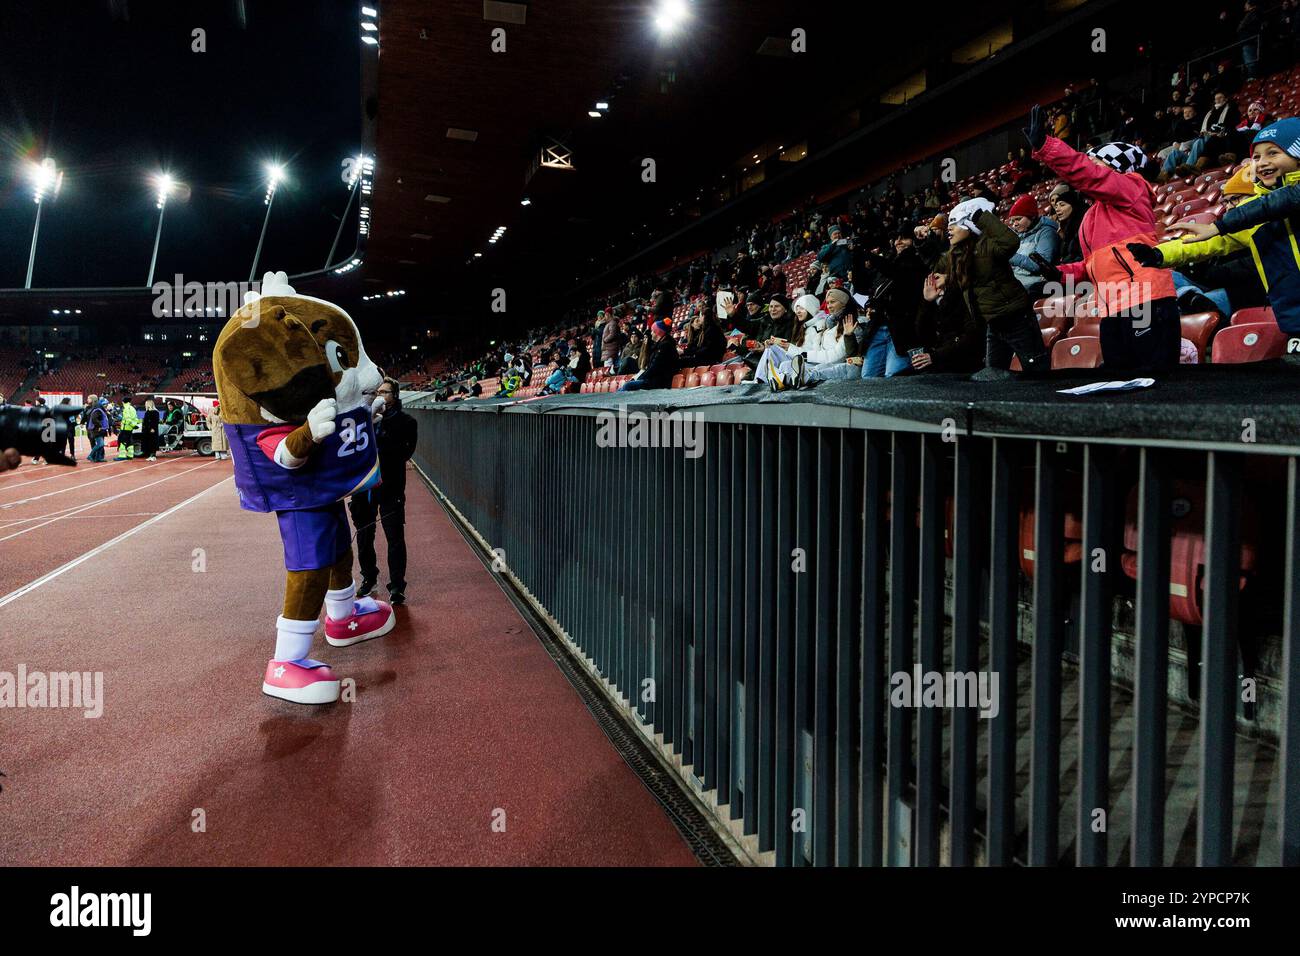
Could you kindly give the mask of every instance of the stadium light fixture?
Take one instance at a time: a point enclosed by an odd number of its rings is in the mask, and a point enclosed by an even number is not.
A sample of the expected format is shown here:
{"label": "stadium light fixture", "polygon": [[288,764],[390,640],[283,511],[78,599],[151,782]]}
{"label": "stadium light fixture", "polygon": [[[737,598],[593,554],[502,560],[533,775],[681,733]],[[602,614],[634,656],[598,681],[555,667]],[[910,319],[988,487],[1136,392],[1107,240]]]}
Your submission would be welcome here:
{"label": "stadium light fixture", "polygon": [[596,110],[588,110],[588,116],[592,118],[601,118],[603,114]]}
{"label": "stadium light fixture", "polygon": [[[360,154],[354,157],[348,157],[343,160],[342,180],[349,188],[349,195],[339,225],[323,266],[323,270],[328,270],[332,261],[353,201],[358,191],[364,196],[371,195],[373,184],[374,158]],[[361,235],[368,235],[369,227],[369,206],[363,203],[358,227]]]}
{"label": "stadium light fixture", "polygon": [[265,168],[267,179],[267,190],[263,201],[267,207],[261,231],[250,271],[249,278],[250,283],[254,282],[274,199],[279,184],[287,178],[286,169],[281,163],[268,163]]}
{"label": "stadium light fixture", "polygon": [[598,101],[595,105],[596,110],[604,112],[609,110],[609,103],[606,101]]}
{"label": "stadium light fixture", "polygon": [[673,33],[691,16],[685,0],[661,0],[654,17],[655,26],[661,34],[668,35]]}
{"label": "stadium light fixture", "polygon": [[373,18],[377,18],[377,11],[375,8],[368,6],[362,6],[361,11],[362,15]]}
{"label": "stadium light fixture", "polygon": [[25,288],[30,289],[32,279],[43,201],[48,196],[52,198],[56,196],[61,186],[63,175],[52,158],[47,157],[40,163],[29,163],[27,169],[28,176],[32,183],[34,200],[37,208],[33,231],[26,277]]}
{"label": "stadium light fixture", "polygon": [[146,286],[152,288],[160,242],[161,232],[167,201],[174,190],[176,185],[172,175],[165,173],[159,173],[152,179],[156,190],[156,204],[159,211],[159,217]]}

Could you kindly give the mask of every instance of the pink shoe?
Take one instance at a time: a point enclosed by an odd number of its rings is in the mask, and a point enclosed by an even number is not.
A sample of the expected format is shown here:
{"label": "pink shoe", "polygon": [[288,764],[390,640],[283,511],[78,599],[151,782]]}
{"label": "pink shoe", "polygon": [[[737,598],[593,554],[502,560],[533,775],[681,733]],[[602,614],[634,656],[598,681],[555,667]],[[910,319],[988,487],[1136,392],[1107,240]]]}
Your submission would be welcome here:
{"label": "pink shoe", "polygon": [[306,704],[320,704],[333,703],[339,699],[341,683],[328,665],[318,661],[305,659],[295,662],[270,660],[268,664],[262,689],[264,694],[297,703]]}
{"label": "pink shoe", "polygon": [[395,614],[390,604],[367,597],[355,601],[352,615],[344,619],[336,621],[326,616],[325,631],[327,643],[336,647],[344,647],[382,636],[390,631],[395,623]]}

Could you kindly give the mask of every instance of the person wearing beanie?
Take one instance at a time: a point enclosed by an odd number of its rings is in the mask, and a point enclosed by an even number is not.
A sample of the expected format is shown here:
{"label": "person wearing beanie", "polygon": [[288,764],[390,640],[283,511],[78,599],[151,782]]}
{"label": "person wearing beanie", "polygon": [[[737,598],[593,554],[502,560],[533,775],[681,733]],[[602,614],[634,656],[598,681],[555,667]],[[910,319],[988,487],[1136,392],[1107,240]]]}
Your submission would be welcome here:
{"label": "person wearing beanie", "polygon": [[1291,335],[1300,335],[1300,257],[1293,238],[1300,225],[1300,117],[1280,120],[1259,132],[1251,145],[1255,178],[1254,193],[1209,225],[1182,221],[1171,228],[1183,234],[1182,238],[1157,245],[1134,244],[1129,248],[1134,257],[1155,267],[1177,268],[1187,263],[1226,256],[1242,250],[1250,250],[1281,330]]}
{"label": "person wearing beanie", "polygon": [[773,391],[802,387],[807,381],[806,370],[817,365],[843,363],[851,346],[846,340],[854,338],[852,325],[846,330],[841,319],[852,300],[844,290],[833,290],[827,294],[826,311],[822,310],[815,296],[803,295],[793,305],[798,324],[795,335],[789,342],[768,344],[756,365],[753,381],[768,384]]}
{"label": "person wearing beanie", "polygon": [[844,236],[842,228],[838,223],[833,223],[829,230],[830,241],[818,252],[817,259],[825,268],[827,275],[845,279],[852,265],[852,254],[847,240]]}
{"label": "person wearing beanie", "polygon": [[1180,364],[1181,324],[1173,281],[1167,272],[1141,264],[1128,249],[1128,244],[1156,241],[1155,193],[1145,177],[1152,168],[1141,148],[1121,142],[1108,143],[1082,154],[1046,131],[1047,114],[1041,106],[1033,107],[1025,133],[1035,159],[1092,203],[1080,220],[1078,234],[1080,260],[1067,259],[1041,270],[1049,282],[1060,283],[1066,293],[1085,280],[1092,285],[1100,316],[1100,337],[1103,362],[1108,369],[1166,369]]}
{"label": "person wearing beanie", "polygon": [[949,214],[950,250],[939,259],[935,271],[944,280],[927,282],[923,295],[927,302],[935,302],[939,294],[960,295],[969,313],[985,327],[985,367],[1003,372],[1009,369],[1013,356],[1018,357],[1025,373],[1042,373],[1050,369],[1050,361],[1028,296],[1012,272],[1010,261],[1020,245],[1020,237],[998,219],[990,200],[974,199],[957,205]]}
{"label": "person wearing beanie", "polygon": [[640,372],[621,387],[619,391],[627,391],[649,389],[670,388],[673,377],[679,369],[680,361],[676,343],[672,335],[670,316],[668,319],[657,319],[650,324],[649,329],[651,340],[647,353],[647,357]]}
{"label": "person wearing beanie", "polygon": [[1019,248],[1011,260],[1012,272],[1033,299],[1041,294],[1046,279],[1042,274],[1042,266],[1033,258],[1036,254],[1050,264],[1058,262],[1060,238],[1056,221],[1041,215],[1037,202],[1032,195],[1026,194],[1019,197],[1009,211],[1008,226],[1021,237]]}

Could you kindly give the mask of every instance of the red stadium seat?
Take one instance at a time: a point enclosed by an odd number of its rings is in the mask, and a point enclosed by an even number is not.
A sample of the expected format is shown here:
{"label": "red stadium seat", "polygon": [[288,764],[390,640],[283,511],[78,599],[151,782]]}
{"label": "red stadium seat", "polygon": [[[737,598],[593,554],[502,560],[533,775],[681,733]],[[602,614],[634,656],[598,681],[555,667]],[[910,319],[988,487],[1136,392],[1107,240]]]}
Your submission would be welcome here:
{"label": "red stadium seat", "polygon": [[686,388],[693,388],[699,386],[700,382],[700,372],[698,368],[691,368],[686,372],[684,386]]}
{"label": "red stadium seat", "polygon": [[1206,312],[1181,316],[1182,337],[1188,339],[1196,346],[1198,353],[1198,360],[1203,363],[1205,359],[1206,351],[1215,332],[1222,320],[1221,316],[1216,312]]}
{"label": "red stadium seat", "polygon": [[[1199,626],[1203,623],[1201,603],[1205,557],[1205,486],[1203,482],[1175,479],[1171,503],[1170,616],[1184,623]],[[1256,543],[1258,539],[1258,517],[1251,499],[1246,495],[1242,501],[1241,542],[1241,587],[1256,565]],[[1137,578],[1137,487],[1128,494],[1121,565],[1129,578]]]}
{"label": "red stadium seat", "polygon": [[1249,307],[1236,310],[1231,317],[1231,325],[1270,323],[1276,324],[1276,317],[1270,305],[1260,307]]}
{"label": "red stadium seat", "polygon": [[717,385],[717,373],[710,369],[699,375],[698,384],[703,387],[712,387]]}
{"label": "red stadium seat", "polygon": [[[1066,564],[1078,563],[1082,556],[1082,477],[1080,473],[1067,471],[1063,474],[1061,487],[1063,519],[1063,558]],[[1020,561],[1023,572],[1029,577],[1033,577],[1035,558],[1035,519],[1032,471],[1027,470],[1022,477],[1022,487],[1020,511]]]}
{"label": "red stadium seat", "polygon": [[674,375],[670,388],[677,389],[686,387],[686,374],[683,372],[679,372]]}
{"label": "red stadium seat", "polygon": [[1058,340],[1052,350],[1052,369],[1072,368],[1087,369],[1100,367],[1101,361],[1100,339],[1096,337],[1072,337]]}
{"label": "red stadium seat", "polygon": [[1078,296],[1071,294],[1054,297],[1038,299],[1033,306],[1041,327],[1053,326],[1064,331],[1073,322]]}
{"label": "red stadium seat", "polygon": [[1211,353],[1211,361],[1216,364],[1240,364],[1270,360],[1286,354],[1289,337],[1273,322],[1250,324],[1235,324],[1221,330],[1214,338]]}
{"label": "red stadium seat", "polygon": [[[1050,355],[1054,344],[1061,335],[1061,330],[1050,326],[1040,327],[1044,345]],[[1010,370],[1015,371],[1024,371],[1018,357],[1014,355],[1010,365]]]}

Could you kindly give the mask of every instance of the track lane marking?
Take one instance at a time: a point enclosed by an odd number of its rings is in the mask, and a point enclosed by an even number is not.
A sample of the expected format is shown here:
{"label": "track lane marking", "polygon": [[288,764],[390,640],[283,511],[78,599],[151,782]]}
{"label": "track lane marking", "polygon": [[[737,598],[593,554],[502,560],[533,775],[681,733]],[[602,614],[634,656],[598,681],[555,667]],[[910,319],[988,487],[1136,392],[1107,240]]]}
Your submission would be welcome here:
{"label": "track lane marking", "polygon": [[130,495],[201,469],[214,462],[210,461],[126,491],[80,506],[74,506],[69,509],[62,509],[63,513],[55,512],[53,516],[39,524],[0,538],[1,543],[32,532],[60,520],[64,520],[77,515],[87,510]]}
{"label": "track lane marking", "polygon": [[0,503],[0,512],[14,507],[57,495],[86,488],[99,483],[116,479],[128,475],[135,474],[170,463],[161,461],[156,463],[147,464],[143,467],[129,470],[124,469],[107,476],[83,482],[53,491],[10,502]]}
{"label": "track lane marking", "polygon": [[233,475],[212,484],[189,498],[120,534],[114,538],[97,546],[74,559],[0,598],[0,609],[35,590],[133,535],[157,523],[193,503],[217,487],[229,481],[233,481]]}

